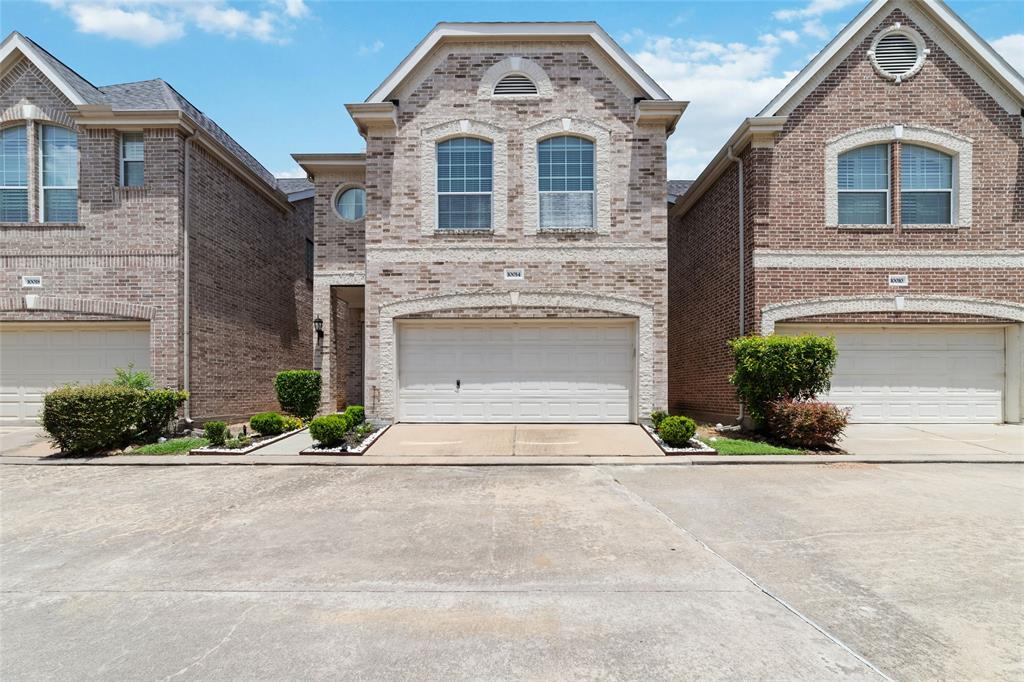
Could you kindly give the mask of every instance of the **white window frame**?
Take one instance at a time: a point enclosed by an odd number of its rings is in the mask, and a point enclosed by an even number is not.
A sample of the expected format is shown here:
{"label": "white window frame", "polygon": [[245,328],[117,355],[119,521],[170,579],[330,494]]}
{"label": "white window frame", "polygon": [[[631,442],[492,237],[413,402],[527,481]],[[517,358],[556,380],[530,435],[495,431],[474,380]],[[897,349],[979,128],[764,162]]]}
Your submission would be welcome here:
{"label": "white window frame", "polygon": [[[563,132],[545,137],[536,141],[536,148],[535,152],[537,165],[536,172],[537,184],[535,185],[538,196],[537,203],[537,221],[536,230],[565,231],[569,232],[576,231],[596,231],[597,223],[597,145],[596,141],[585,136],[568,132]],[[554,190],[540,190],[540,161],[539,147],[543,142],[559,137],[575,137],[589,142],[592,146],[593,152],[593,163],[592,190],[585,190],[558,191]],[[555,226],[542,226],[542,203],[539,197],[544,194],[568,194],[570,193],[585,194],[589,193],[591,197],[591,222],[589,226],[585,227]]]}
{"label": "white window frame", "polygon": [[27,224],[32,222],[30,195],[30,180],[31,174],[29,164],[31,157],[31,147],[32,137],[30,128],[32,123],[27,122],[21,125],[4,126],[2,130],[11,129],[21,127],[25,129],[26,143],[25,159],[26,165],[25,186],[0,185],[0,190],[18,190],[23,189],[26,193],[26,220],[22,222],[16,222],[10,223],[20,225]]}
{"label": "white window frame", "polygon": [[[367,210],[366,201],[366,191],[364,185],[357,183],[348,183],[340,185],[335,191],[331,203],[331,207],[335,215],[341,220],[346,223],[358,223],[365,220]],[[343,195],[347,192],[354,189],[358,189],[363,191],[364,195],[364,201],[363,216],[355,219],[351,219],[347,218],[342,215],[338,205]]]}
{"label": "white window frame", "polygon": [[[912,229],[921,225],[928,225],[924,223],[904,223],[902,214],[903,208],[903,196],[904,192],[917,193],[948,193],[949,200],[950,223],[940,225],[954,225],[956,221],[957,207],[958,165],[956,155],[938,147],[911,141],[902,141],[900,153],[900,185],[899,189],[900,199],[900,225],[906,225]],[[951,157],[951,180],[949,189],[904,189],[903,184],[903,173],[902,169],[903,155],[905,146],[914,146],[931,149],[947,156]]]}
{"label": "white window frame", "polygon": [[[38,165],[37,171],[39,194],[38,199],[39,223],[50,223],[63,224],[63,221],[48,221],[45,210],[45,194],[47,190],[67,190],[72,189],[76,191],[76,199],[75,222],[79,221],[79,213],[77,204],[79,187],[77,181],[75,185],[61,186],[48,186],[43,183],[44,171],[43,149],[44,151],[43,132],[44,128],[49,127],[70,131],[77,136],[77,131],[57,125],[45,123],[41,123],[36,131],[37,135],[36,141]],[[80,173],[80,163],[79,152],[76,139],[76,157],[75,161],[76,175]]]}
{"label": "white window frame", "polygon": [[885,223],[838,223],[841,227],[868,226],[887,226],[893,224],[892,215],[892,169],[892,143],[872,143],[844,150],[837,156],[841,157],[844,154],[863,148],[876,146],[884,144],[886,149],[887,186],[885,190],[877,189],[843,189],[838,186],[838,174],[836,179],[835,188],[838,195],[847,194],[879,194],[884,191],[885,195],[886,217]]}
{"label": "white window frame", "polygon": [[[120,142],[119,146],[120,150],[120,186],[127,188],[142,188],[145,184],[145,143],[143,131],[122,131],[120,135]],[[128,135],[138,135],[142,143],[143,152],[142,159],[127,159],[125,153],[125,137]],[[142,163],[143,173],[143,180],[141,185],[137,185],[130,186],[126,184],[126,164],[129,162],[138,162]]]}
{"label": "white window frame", "polygon": [[[481,136],[475,135],[453,135],[434,143],[434,155],[433,160],[435,172],[435,183],[434,187],[435,199],[435,224],[438,233],[478,232],[493,232],[494,228],[494,142]],[[436,180],[438,164],[437,159],[437,149],[441,143],[464,138],[476,139],[490,144],[492,156],[491,163],[491,180],[492,190],[488,192],[465,192],[443,192],[437,189],[437,184]],[[478,196],[483,195],[489,195],[490,220],[487,228],[455,227],[440,227],[440,199],[442,195]]]}

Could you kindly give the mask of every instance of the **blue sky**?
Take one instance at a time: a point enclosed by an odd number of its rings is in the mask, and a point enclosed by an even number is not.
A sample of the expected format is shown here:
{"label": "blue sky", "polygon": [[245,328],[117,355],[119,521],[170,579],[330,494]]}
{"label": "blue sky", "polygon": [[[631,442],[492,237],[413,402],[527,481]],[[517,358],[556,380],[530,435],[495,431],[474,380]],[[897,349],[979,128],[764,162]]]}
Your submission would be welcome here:
{"label": "blue sky", "polygon": [[[294,152],[362,151],[363,143],[342,105],[363,100],[438,21],[559,20],[596,20],[633,55],[674,98],[692,102],[670,144],[670,178],[694,178],[745,116],[753,115],[863,6],[864,0],[809,0],[749,2],[370,2],[318,2],[311,0],[76,0],[0,1],[0,31],[20,30],[97,85],[162,77],[218,122],[277,176],[300,173],[289,155]],[[949,0],[949,4],[1020,70],[1024,70],[1024,13],[1020,2]]]}

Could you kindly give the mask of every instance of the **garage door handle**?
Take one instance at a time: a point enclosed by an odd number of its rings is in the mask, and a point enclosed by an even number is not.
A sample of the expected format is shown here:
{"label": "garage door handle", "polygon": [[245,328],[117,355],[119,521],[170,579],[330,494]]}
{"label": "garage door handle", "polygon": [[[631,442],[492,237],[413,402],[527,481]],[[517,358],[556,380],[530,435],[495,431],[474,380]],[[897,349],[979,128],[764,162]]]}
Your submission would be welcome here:
{"label": "garage door handle", "polygon": [[462,380],[458,379],[456,381],[456,389],[457,391],[460,390],[461,385],[461,381]]}

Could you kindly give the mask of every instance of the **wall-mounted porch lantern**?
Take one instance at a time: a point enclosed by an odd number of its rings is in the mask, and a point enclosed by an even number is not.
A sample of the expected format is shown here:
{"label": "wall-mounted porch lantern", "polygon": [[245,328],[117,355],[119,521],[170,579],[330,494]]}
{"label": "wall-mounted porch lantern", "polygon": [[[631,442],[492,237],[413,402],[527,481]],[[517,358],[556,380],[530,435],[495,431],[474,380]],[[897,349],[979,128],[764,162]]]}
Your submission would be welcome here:
{"label": "wall-mounted porch lantern", "polygon": [[318,315],[313,322],[316,333],[318,337],[323,337],[323,321]]}

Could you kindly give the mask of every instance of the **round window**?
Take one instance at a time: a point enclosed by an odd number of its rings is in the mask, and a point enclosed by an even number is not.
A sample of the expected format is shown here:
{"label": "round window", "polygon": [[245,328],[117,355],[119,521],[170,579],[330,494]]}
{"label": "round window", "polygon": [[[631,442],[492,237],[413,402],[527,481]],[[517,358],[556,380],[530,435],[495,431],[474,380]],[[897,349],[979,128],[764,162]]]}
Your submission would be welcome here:
{"label": "round window", "polygon": [[341,192],[336,199],[336,209],[338,213],[343,219],[353,221],[362,219],[365,214],[365,192],[364,188],[354,187]]}

